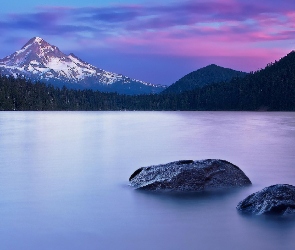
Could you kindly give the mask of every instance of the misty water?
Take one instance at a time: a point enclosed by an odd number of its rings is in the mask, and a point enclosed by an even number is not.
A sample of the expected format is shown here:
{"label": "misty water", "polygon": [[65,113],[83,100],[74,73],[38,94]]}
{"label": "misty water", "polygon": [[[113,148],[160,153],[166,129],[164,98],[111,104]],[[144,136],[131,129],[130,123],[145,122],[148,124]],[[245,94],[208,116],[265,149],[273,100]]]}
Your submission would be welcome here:
{"label": "misty water", "polygon": [[[295,113],[233,112],[0,112],[0,249],[4,250],[43,249],[47,250],[106,249],[247,249],[290,250],[295,248],[295,217],[249,216],[239,213],[235,207],[243,199],[250,194],[270,185],[279,183],[295,185]],[[183,194],[144,192],[135,190],[128,186],[128,178],[139,167],[186,159],[197,159],[220,158],[231,162],[240,167],[253,182],[252,186],[230,190],[212,192]]]}

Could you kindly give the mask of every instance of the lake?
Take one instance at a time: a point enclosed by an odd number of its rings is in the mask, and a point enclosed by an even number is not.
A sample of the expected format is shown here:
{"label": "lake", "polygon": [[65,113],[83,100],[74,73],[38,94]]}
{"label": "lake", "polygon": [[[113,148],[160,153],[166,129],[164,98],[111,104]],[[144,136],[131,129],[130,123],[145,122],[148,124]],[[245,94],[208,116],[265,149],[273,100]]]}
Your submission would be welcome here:
{"label": "lake", "polygon": [[[253,216],[243,215],[236,210],[236,204],[250,194],[270,185],[281,183],[295,185],[295,113],[281,112],[0,112],[0,250],[42,249],[49,250],[136,249],[244,249],[293,250],[295,246],[295,217]],[[240,167],[254,184],[248,187],[214,192],[183,194],[144,192],[135,190],[128,186],[128,179],[133,172],[140,167],[187,159],[198,160],[210,158],[224,159]]]}

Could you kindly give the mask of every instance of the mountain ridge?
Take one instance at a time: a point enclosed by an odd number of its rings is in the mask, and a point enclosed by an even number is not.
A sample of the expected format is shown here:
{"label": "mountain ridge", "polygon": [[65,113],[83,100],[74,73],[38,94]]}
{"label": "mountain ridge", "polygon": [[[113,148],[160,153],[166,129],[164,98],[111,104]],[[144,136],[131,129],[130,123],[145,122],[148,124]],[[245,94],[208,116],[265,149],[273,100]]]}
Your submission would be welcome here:
{"label": "mountain ridge", "polygon": [[167,86],[160,85],[156,85],[142,81],[130,78],[121,74],[110,72],[96,67],[82,60],[71,52],[69,55],[64,54],[58,47],[50,44],[38,36],[29,40],[21,49],[2,59],[0,59],[0,70],[2,75],[13,75],[14,77],[21,76],[33,80],[37,80],[49,83],[51,83],[56,86],[60,86],[64,85],[70,88],[92,89],[104,92],[117,92],[121,94],[143,94],[158,93],[165,89]]}
{"label": "mountain ridge", "polygon": [[173,93],[177,94],[185,91],[189,91],[199,87],[202,87],[206,85],[221,82],[226,82],[236,77],[243,77],[247,75],[247,72],[237,71],[229,68],[225,68],[215,64],[211,64],[191,72],[184,76],[168,87],[162,92],[164,94]]}
{"label": "mountain ridge", "polygon": [[116,93],[103,93],[98,91],[86,90],[79,91],[72,89],[62,88],[58,88],[38,82],[34,83],[25,79],[12,77],[0,76],[0,110],[85,110],[148,110],[161,111],[165,110],[194,111],[291,111],[295,111],[295,52],[293,51],[278,61],[270,63],[264,68],[248,74],[242,78],[234,78],[230,81],[226,83],[222,82],[211,84],[178,94],[137,95],[133,96],[120,95]]}

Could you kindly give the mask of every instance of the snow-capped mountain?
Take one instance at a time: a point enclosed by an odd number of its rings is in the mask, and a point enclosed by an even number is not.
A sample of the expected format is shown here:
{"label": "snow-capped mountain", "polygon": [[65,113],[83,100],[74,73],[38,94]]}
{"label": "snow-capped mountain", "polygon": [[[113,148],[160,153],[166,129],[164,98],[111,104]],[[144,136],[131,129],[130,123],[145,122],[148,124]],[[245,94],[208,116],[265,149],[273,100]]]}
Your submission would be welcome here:
{"label": "snow-capped mountain", "polygon": [[39,37],[34,37],[27,42],[21,49],[10,55],[0,60],[0,73],[3,75],[12,75],[15,77],[19,76],[31,79],[50,83],[53,85],[62,86],[64,85],[70,88],[76,88],[83,89],[87,88],[97,90],[108,92],[116,92],[124,94],[139,94],[158,93],[165,89],[167,86],[159,85],[155,85],[138,80],[132,79],[123,75],[110,72],[100,69],[80,59],[73,54],[67,55],[60,51],[58,47],[51,45],[41,38]]}

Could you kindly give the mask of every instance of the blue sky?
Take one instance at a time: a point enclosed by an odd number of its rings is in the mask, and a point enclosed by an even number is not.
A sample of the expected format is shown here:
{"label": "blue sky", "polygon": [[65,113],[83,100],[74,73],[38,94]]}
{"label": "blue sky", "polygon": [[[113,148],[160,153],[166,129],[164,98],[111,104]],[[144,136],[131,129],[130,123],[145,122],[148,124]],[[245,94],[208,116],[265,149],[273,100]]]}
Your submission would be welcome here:
{"label": "blue sky", "polygon": [[174,1],[170,0],[156,1],[132,0],[110,1],[100,1],[88,0],[80,1],[66,0],[34,1],[6,1],[1,4],[0,28],[1,36],[0,59],[21,48],[31,37],[38,36],[50,43],[59,47],[63,52],[68,53],[72,52],[82,59],[100,68],[129,76],[135,78],[157,84],[171,84],[187,73],[212,63],[225,67],[246,71],[254,71],[263,67],[267,64],[284,56],[294,49],[295,35],[295,1],[291,0],[247,0],[194,0]]}
{"label": "blue sky", "polygon": [[[18,12],[31,11],[35,8],[41,7],[44,6],[57,6],[64,7],[62,6],[81,7],[89,7],[106,6],[122,4],[131,4],[148,3],[152,3],[152,2],[156,3],[157,1],[153,0],[149,1],[143,0],[119,0],[115,1],[105,0],[80,0],[82,1],[76,0],[52,0],[48,1],[32,0],[20,1],[16,0],[12,0],[10,1],[2,2],[0,12],[1,13]],[[166,2],[170,2],[168,1],[166,0]]]}

